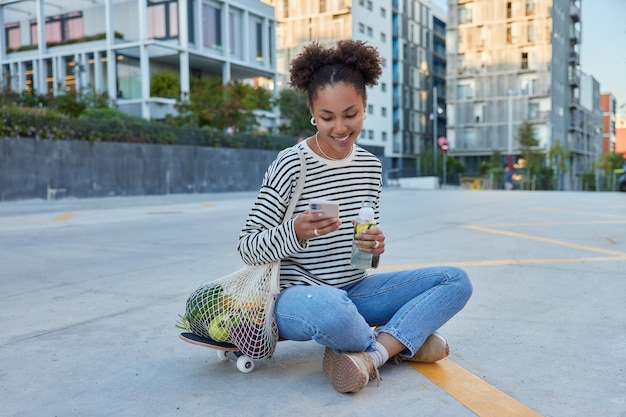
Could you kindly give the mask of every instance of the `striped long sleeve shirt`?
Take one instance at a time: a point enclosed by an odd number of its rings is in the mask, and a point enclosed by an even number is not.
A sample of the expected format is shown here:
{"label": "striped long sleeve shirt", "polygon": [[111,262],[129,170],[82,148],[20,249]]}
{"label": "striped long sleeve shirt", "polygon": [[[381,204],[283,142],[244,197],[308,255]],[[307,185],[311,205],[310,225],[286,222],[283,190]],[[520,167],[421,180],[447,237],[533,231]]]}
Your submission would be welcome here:
{"label": "striped long sleeve shirt", "polygon": [[[365,277],[365,271],[351,266],[350,262],[353,234],[352,220],[356,218],[363,201],[374,202],[376,224],[379,223],[379,200],[382,187],[382,168],[378,157],[355,145],[350,155],[343,160],[331,161],[323,159],[314,153],[304,141],[296,145],[306,158],[306,181],[291,219],[283,222],[294,187],[300,174],[301,160],[296,150],[291,148],[280,154],[267,169],[259,194],[248,216],[244,227],[240,234],[238,246],[239,253],[246,264],[255,265],[281,260],[281,288],[293,285],[320,285],[343,286],[357,281]],[[299,241],[295,233],[294,219],[307,208],[311,199],[333,200],[339,203],[339,216],[342,222],[341,228],[332,233],[305,241]]]}

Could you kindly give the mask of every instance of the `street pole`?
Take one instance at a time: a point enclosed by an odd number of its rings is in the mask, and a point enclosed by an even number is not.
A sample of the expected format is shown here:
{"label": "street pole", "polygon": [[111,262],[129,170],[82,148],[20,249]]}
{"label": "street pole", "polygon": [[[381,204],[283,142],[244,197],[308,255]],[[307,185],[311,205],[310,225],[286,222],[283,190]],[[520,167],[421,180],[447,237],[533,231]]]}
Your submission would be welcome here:
{"label": "street pole", "polygon": [[438,183],[437,157],[437,117],[438,113],[437,100],[437,88],[435,85],[433,88],[433,111],[432,115],[433,121],[433,140],[432,138],[433,146],[434,171]]}
{"label": "street pole", "polygon": [[513,135],[513,127],[512,123],[513,113],[513,94],[512,90],[508,90],[508,145],[507,149],[508,157],[507,165],[511,173],[513,172],[513,155],[512,151]]}
{"label": "street pole", "polygon": [[443,183],[444,189],[447,184],[446,180],[447,176],[447,153],[444,153],[443,156]]}

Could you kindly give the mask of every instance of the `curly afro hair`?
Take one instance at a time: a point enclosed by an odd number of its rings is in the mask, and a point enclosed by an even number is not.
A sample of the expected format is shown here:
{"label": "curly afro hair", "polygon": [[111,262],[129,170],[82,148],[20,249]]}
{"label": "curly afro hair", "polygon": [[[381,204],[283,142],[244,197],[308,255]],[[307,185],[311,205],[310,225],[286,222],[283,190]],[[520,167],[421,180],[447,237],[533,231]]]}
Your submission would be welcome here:
{"label": "curly afro hair", "polygon": [[353,86],[365,101],[366,97],[366,87],[376,85],[382,72],[380,56],[376,48],[358,40],[340,40],[335,48],[327,48],[316,42],[309,45],[291,63],[290,74],[291,86],[306,93],[310,107],[320,88],[338,83],[344,83]]}

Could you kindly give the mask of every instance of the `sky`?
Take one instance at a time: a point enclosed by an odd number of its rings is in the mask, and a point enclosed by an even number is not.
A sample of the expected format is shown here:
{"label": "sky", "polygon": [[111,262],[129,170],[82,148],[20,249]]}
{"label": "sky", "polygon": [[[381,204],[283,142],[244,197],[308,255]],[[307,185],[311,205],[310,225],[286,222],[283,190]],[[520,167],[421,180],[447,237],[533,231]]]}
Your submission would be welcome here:
{"label": "sky", "polygon": [[[612,93],[616,98],[619,107],[626,102],[626,0],[582,0],[581,22],[582,26],[581,59],[581,68],[584,73],[591,75],[600,83],[600,89],[602,93]],[[626,114],[626,109],[622,112]]]}
{"label": "sky", "polygon": [[[582,41],[580,48],[581,69],[583,73],[593,76],[599,82],[601,93],[612,93],[616,99],[619,113],[619,108],[624,105],[621,109],[621,114],[626,115],[626,0],[581,0],[581,6]],[[430,0],[435,4],[447,11],[447,0]]]}

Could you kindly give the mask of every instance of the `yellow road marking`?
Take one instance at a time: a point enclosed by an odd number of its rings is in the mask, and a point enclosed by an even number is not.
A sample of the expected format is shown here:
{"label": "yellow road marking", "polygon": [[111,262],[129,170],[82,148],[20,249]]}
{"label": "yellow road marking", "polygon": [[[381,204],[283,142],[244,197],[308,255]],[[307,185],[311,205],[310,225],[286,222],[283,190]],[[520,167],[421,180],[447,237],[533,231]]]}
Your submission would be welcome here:
{"label": "yellow road marking", "polygon": [[[526,417],[541,417],[541,414],[512,397],[496,388],[451,360],[447,358],[435,364],[407,363],[466,407],[481,417],[501,417],[505,416]],[[526,234],[495,229],[492,227],[503,227],[520,226],[520,224],[500,224],[487,226],[467,225],[463,227],[477,231],[498,234],[568,247],[613,256],[595,257],[522,259],[487,260],[446,263],[450,265],[463,266],[484,266],[538,264],[554,263],[626,261],[626,253]],[[382,266],[378,269],[387,270],[418,268],[440,265],[440,263],[424,263],[419,264]],[[609,222],[591,222],[596,224]]]}
{"label": "yellow road marking", "polygon": [[472,261],[447,262],[429,263],[404,264],[390,265],[380,265],[377,270],[398,270],[420,268],[445,265],[463,267],[490,266],[515,265],[547,264],[566,263],[577,263],[600,262],[622,261],[626,260],[626,254],[618,256],[606,257],[587,257],[565,258],[548,258],[526,259],[512,259],[494,260]]}
{"label": "yellow road marking", "polygon": [[543,242],[573,248],[612,255],[621,256],[626,254],[623,252],[603,249],[590,246],[571,243],[554,239],[546,238],[530,235],[515,232],[499,230],[487,227],[476,225],[463,225],[464,228],[496,234],[498,234]]}
{"label": "yellow road marking", "polygon": [[74,212],[67,212],[55,218],[55,221],[65,221],[74,216]]}
{"label": "yellow road marking", "polygon": [[202,207],[203,206],[207,208],[212,208],[215,206],[209,203],[202,203]]}
{"label": "yellow road marking", "polygon": [[407,363],[466,407],[481,417],[503,417],[507,416],[524,417],[539,417],[543,415],[501,391],[449,359],[445,359],[434,364],[427,364],[411,362]]}

